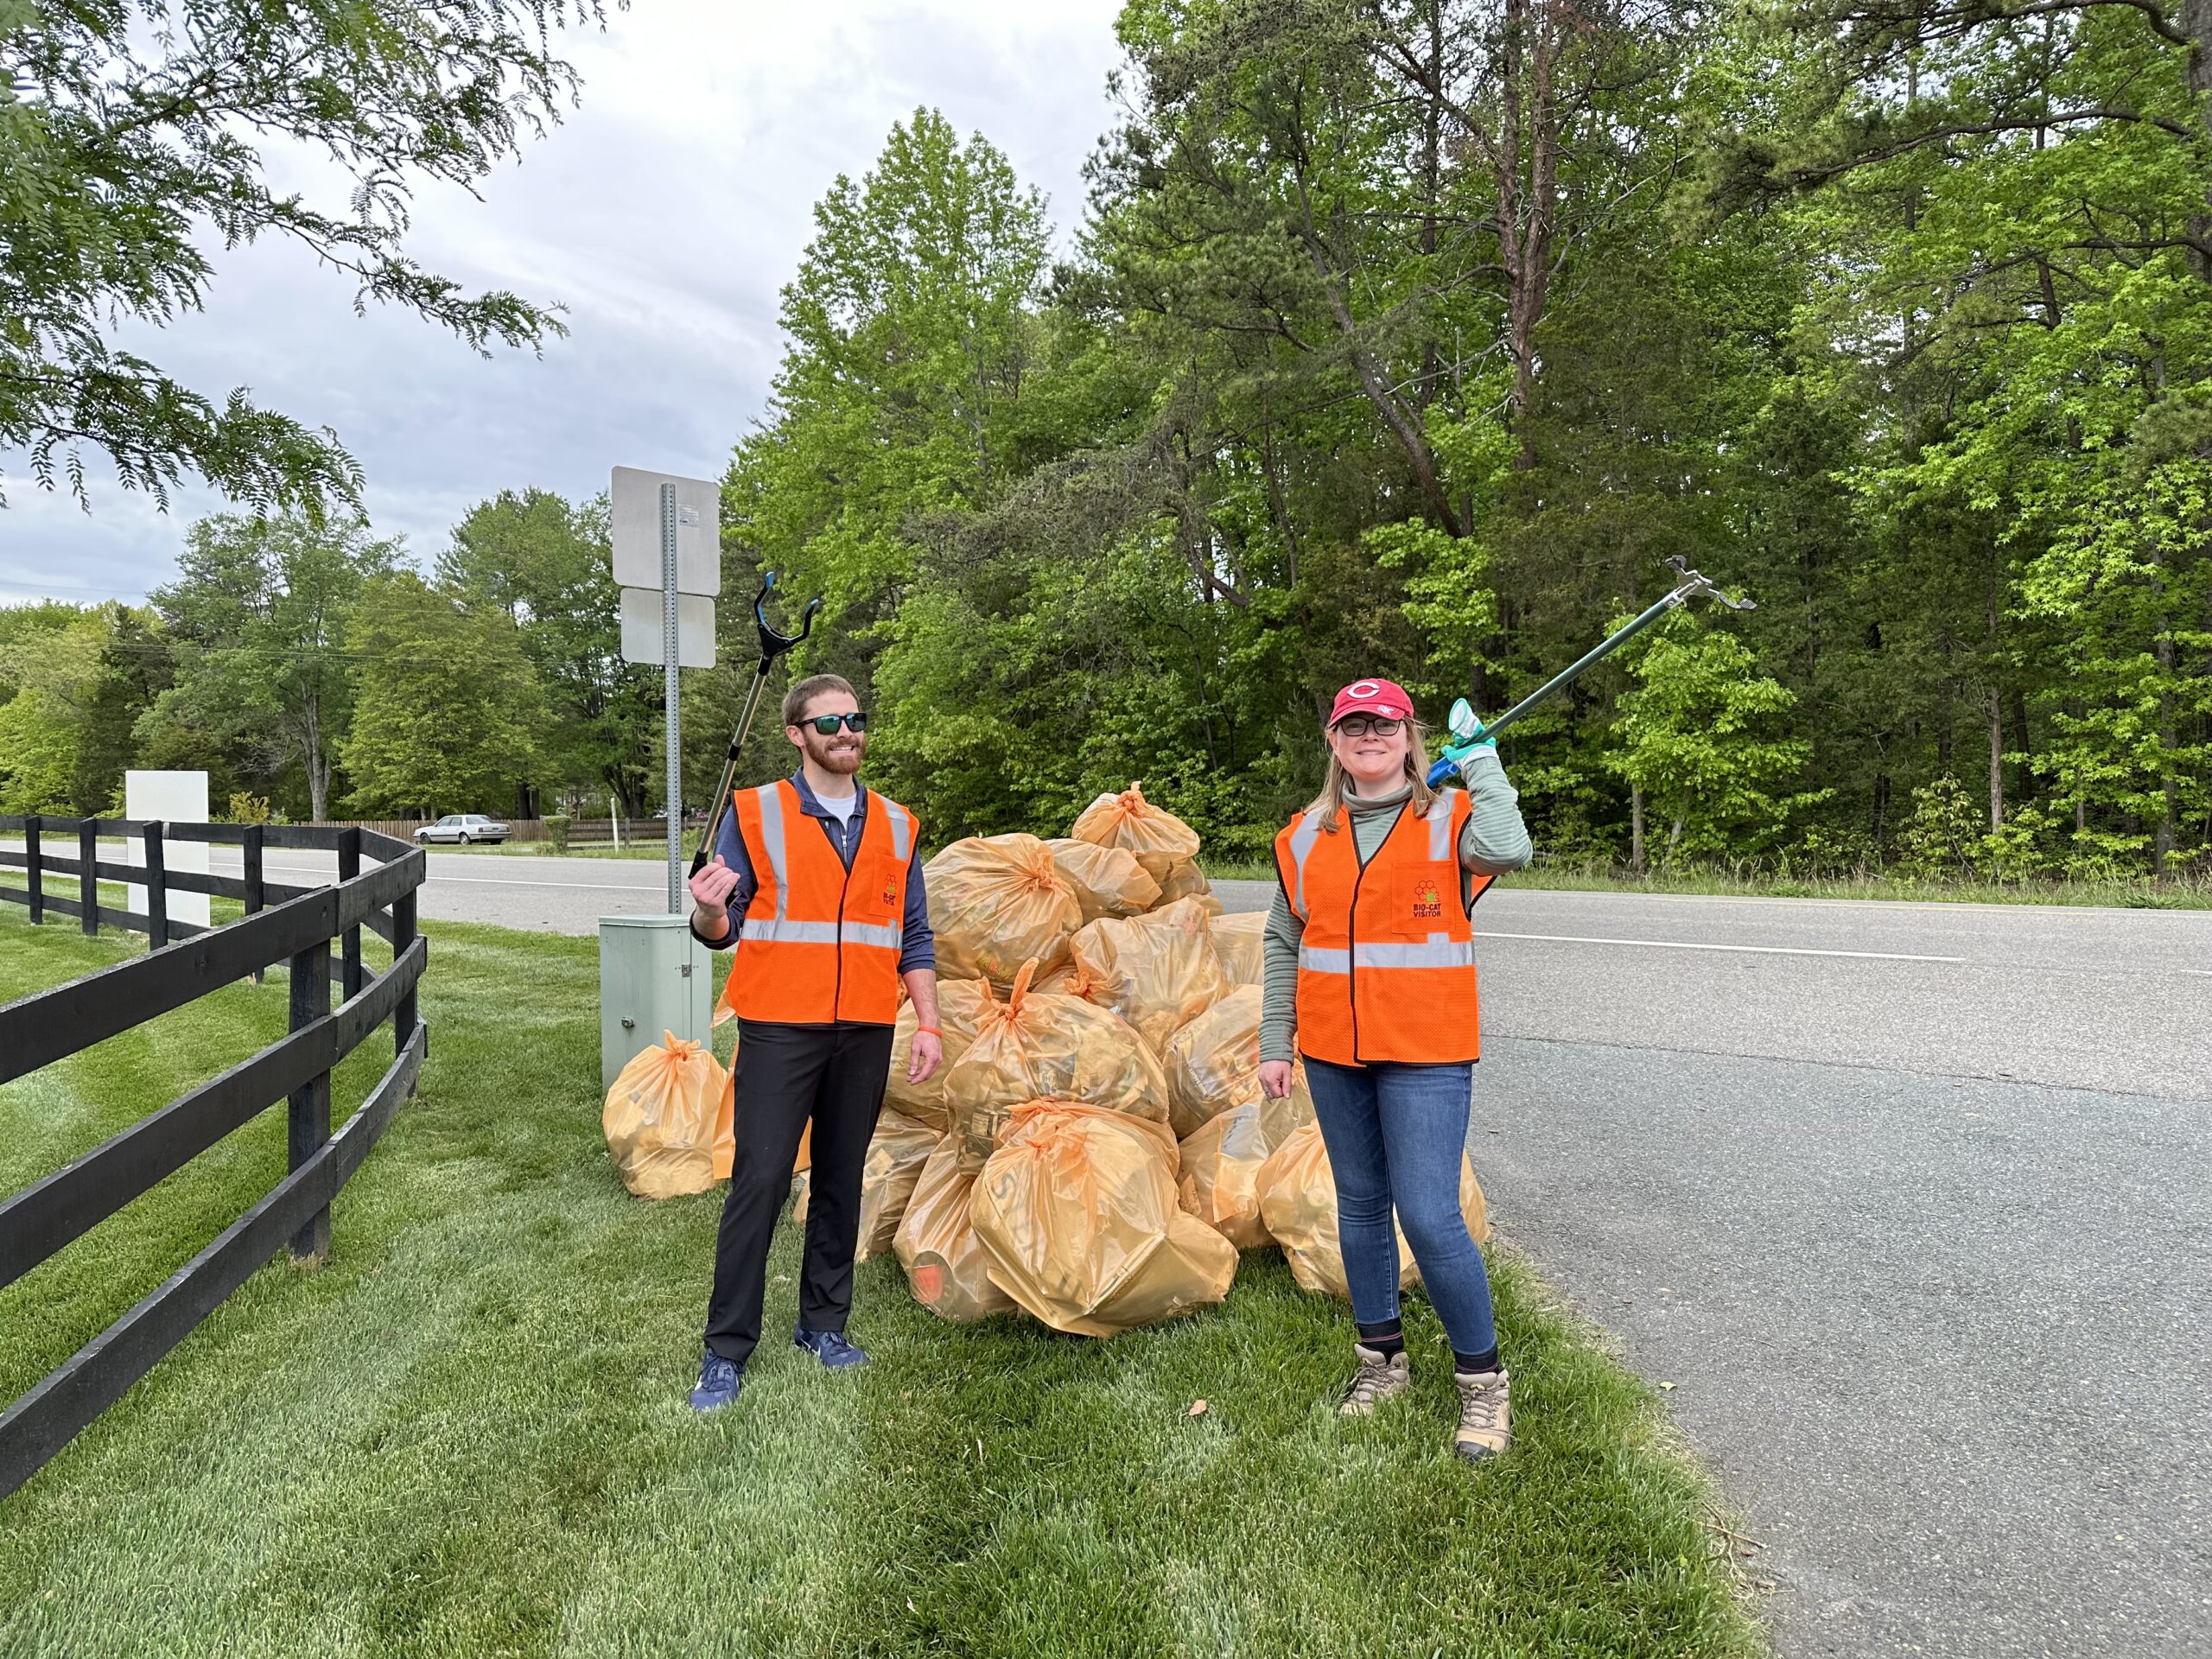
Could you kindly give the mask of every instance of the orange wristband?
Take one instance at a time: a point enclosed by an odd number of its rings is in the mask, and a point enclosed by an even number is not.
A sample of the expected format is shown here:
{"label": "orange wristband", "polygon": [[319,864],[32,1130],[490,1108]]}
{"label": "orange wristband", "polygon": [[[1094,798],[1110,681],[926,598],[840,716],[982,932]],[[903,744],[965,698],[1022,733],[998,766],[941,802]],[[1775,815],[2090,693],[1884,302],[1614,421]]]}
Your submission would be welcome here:
{"label": "orange wristband", "polygon": [[941,1036],[942,1033],[938,1027],[927,1026],[917,1026],[918,1033],[923,1033]]}

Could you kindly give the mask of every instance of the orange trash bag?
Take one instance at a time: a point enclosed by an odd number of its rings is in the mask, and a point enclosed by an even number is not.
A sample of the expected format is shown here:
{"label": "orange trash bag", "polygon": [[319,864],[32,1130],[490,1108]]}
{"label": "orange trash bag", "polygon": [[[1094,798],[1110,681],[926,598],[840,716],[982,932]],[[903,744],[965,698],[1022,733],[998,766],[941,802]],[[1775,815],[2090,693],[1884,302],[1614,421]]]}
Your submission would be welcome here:
{"label": "orange trash bag", "polygon": [[1182,1026],[1169,1039],[1160,1057],[1170,1090],[1171,1121],[1179,1139],[1192,1136],[1212,1116],[1262,1096],[1258,1077],[1262,995],[1258,986],[1240,986]]}
{"label": "orange trash bag", "polygon": [[954,1140],[943,1140],[925,1162],[905,1213],[895,1231],[893,1248],[918,1301],[949,1321],[968,1323],[1016,1309],[1017,1304],[989,1279],[986,1260],[969,1217],[969,1198],[976,1172],[961,1166]]}
{"label": "orange trash bag", "polygon": [[1225,977],[1232,988],[1242,985],[1259,986],[1263,981],[1265,912],[1247,912],[1216,918],[1211,925],[1213,944]]}
{"label": "orange trash bag", "polygon": [[1075,963],[1096,981],[1090,999],[1115,1010],[1136,1028],[1155,1053],[1163,1052],[1178,1028],[1221,1000],[1230,989],[1211,939],[1211,916],[1201,899],[1183,899],[1140,918],[1123,920],[1107,918],[1089,924],[1076,934],[1072,947]]}
{"label": "orange trash bag", "polygon": [[884,1098],[885,1108],[942,1131],[949,1125],[944,1094],[945,1078],[952,1065],[963,1054],[973,1039],[981,1014],[992,1000],[987,985],[980,980],[940,980],[938,986],[943,1061],[930,1077],[917,1084],[908,1080],[912,1040],[920,1021],[912,1001],[902,997],[894,1030],[894,1040]]}
{"label": "orange trash bag", "polygon": [[1219,914],[1223,908],[1219,901],[1213,897],[1210,881],[1196,860],[1175,860],[1160,879],[1161,897],[1155,908],[1163,908],[1185,898],[1197,898],[1205,901],[1214,914]]}
{"label": "orange trash bag", "polygon": [[864,1261],[891,1249],[928,1157],[945,1138],[942,1131],[894,1111],[886,1110],[880,1116],[863,1164],[859,1230],[855,1261]]}
{"label": "orange trash bag", "polygon": [[984,978],[1007,986],[1024,962],[1033,957],[1046,969],[1066,959],[1069,938],[1083,923],[1083,908],[1046,844],[1035,836],[1020,833],[959,840],[946,847],[925,865],[926,886],[939,975],[955,980]]}
{"label": "orange trash bag", "polygon": [[1047,972],[1038,975],[1032,986],[1032,995],[1060,995],[1098,1003],[1101,983],[1089,970],[1071,959]]}
{"label": "orange trash bag", "polygon": [[1280,1101],[1257,1096],[1215,1116],[1181,1142],[1181,1173],[1178,1189],[1183,1207],[1242,1249],[1259,1248],[1275,1242],[1262,1218],[1259,1198],[1259,1175],[1268,1158],[1297,1128],[1314,1120],[1301,1066],[1294,1071],[1294,1094]]}
{"label": "orange trash bag", "polygon": [[1166,1125],[1169,1116],[1167,1085],[1157,1059],[1136,1033],[1114,1012],[1075,997],[1039,993],[1031,988],[1034,963],[1023,965],[1008,1001],[985,1007],[975,1040],[947,1074],[945,1090],[952,1133],[963,1168],[979,1169],[995,1147],[998,1130],[1014,1108],[1034,1098],[1074,1100]]}
{"label": "orange trash bag", "polygon": [[601,1122],[612,1157],[626,1187],[635,1196],[658,1199],[703,1192],[728,1174],[734,1151],[728,1076],[705,1046],[664,1033],[664,1043],[643,1050],[626,1065],[606,1096]]}
{"label": "orange trash bag", "polygon": [[1129,851],[1162,887],[1161,903],[1207,891],[1205,881],[1195,861],[1200,847],[1198,834],[1181,819],[1147,802],[1138,784],[1133,783],[1126,791],[1100,795],[1078,816],[1070,831],[1071,838]]}
{"label": "orange trash bag", "polygon": [[1236,1268],[1236,1250],[1224,1236],[1183,1211],[1178,1202],[1173,1147],[1163,1127],[1102,1109],[1065,1101],[1039,1100],[1017,1107],[970,1194],[970,1217],[994,1284],[1046,1325],[1071,1334],[1103,1338],[1224,1300]]}
{"label": "orange trash bag", "polygon": [[1160,903],[1160,885],[1130,851],[1071,837],[1046,841],[1061,876],[1076,893],[1085,924],[1103,916],[1125,917],[1143,913]]}

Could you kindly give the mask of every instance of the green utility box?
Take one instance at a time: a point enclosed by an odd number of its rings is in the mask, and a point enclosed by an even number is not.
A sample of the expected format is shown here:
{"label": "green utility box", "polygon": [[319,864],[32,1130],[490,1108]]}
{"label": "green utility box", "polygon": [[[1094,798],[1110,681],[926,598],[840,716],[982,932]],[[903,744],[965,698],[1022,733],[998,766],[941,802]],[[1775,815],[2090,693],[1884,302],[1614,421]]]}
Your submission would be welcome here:
{"label": "green utility box", "polygon": [[602,1089],[609,1088],[625,1065],[643,1049],[661,1042],[664,1033],[708,1044],[714,995],[711,953],[692,938],[685,915],[644,914],[601,918]]}

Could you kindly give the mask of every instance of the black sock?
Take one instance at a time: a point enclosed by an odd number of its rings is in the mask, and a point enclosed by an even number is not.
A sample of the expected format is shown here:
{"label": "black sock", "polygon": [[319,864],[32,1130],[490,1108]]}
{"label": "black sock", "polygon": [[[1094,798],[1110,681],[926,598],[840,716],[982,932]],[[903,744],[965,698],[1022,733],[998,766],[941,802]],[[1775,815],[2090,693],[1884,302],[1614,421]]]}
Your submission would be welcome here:
{"label": "black sock", "polygon": [[1503,1369],[1497,1347],[1494,1343],[1484,1353],[1473,1355],[1454,1351],[1455,1370],[1462,1375],[1497,1371]]}
{"label": "black sock", "polygon": [[1401,1319],[1371,1324],[1356,1324],[1360,1343],[1379,1352],[1387,1359],[1402,1352],[1405,1345]]}

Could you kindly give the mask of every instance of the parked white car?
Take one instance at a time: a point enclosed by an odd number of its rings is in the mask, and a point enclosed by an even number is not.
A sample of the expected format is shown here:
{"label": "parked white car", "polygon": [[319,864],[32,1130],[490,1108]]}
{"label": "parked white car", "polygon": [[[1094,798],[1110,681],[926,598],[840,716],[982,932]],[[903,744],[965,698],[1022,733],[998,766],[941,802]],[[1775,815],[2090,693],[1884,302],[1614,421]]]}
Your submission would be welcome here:
{"label": "parked white car", "polygon": [[481,815],[450,813],[432,824],[423,826],[413,832],[414,839],[423,843],[441,842],[461,844],[503,842],[509,835],[510,824]]}

